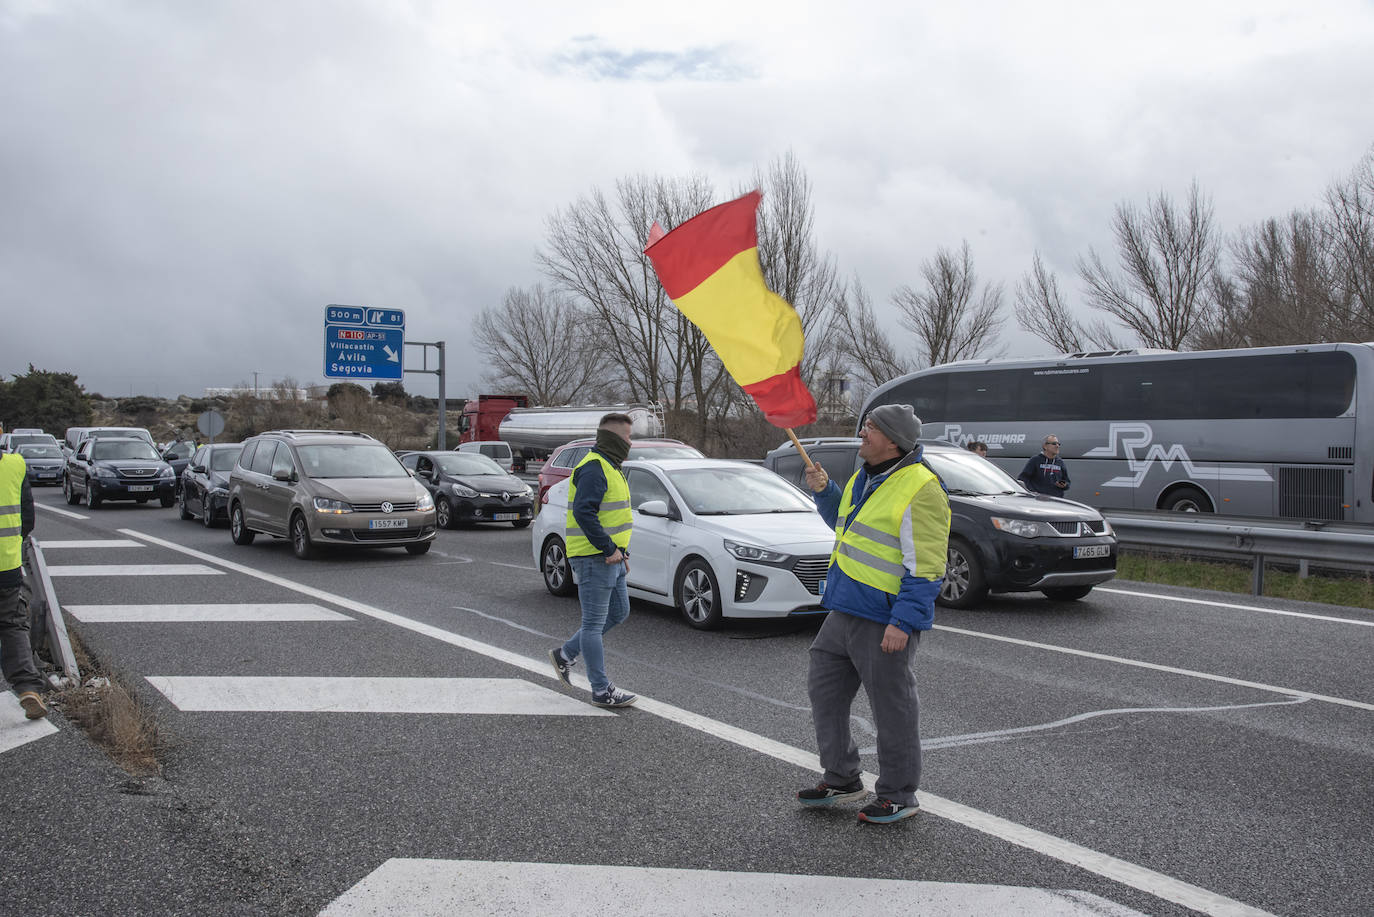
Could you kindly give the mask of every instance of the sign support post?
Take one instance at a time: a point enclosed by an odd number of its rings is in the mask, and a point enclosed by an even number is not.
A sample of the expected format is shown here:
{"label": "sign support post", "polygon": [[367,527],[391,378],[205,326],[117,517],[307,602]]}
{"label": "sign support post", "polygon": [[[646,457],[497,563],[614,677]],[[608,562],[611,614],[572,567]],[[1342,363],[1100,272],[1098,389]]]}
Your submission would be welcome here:
{"label": "sign support post", "polygon": [[[446,379],[445,358],[446,342],[442,341],[433,342],[405,341],[405,346],[419,346],[423,348],[422,364],[424,368],[418,369],[405,369],[404,372],[435,374],[438,378],[438,417],[437,448],[442,451],[447,450],[446,439]],[[429,347],[437,349],[437,369],[428,369]]]}

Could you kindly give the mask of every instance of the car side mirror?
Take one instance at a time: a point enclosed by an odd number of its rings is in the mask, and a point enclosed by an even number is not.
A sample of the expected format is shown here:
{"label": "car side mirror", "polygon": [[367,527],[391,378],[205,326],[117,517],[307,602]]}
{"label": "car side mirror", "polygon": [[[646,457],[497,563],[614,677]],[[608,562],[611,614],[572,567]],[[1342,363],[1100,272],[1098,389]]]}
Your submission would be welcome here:
{"label": "car side mirror", "polygon": [[677,520],[681,517],[671,509],[666,501],[662,500],[650,500],[640,504],[636,511],[644,515]]}
{"label": "car side mirror", "polygon": [[188,467],[194,473],[205,473],[206,469],[204,465],[192,465]]}
{"label": "car side mirror", "polygon": [[294,470],[279,469],[274,471],[272,476],[274,480],[284,482],[292,482],[295,478],[295,474]]}

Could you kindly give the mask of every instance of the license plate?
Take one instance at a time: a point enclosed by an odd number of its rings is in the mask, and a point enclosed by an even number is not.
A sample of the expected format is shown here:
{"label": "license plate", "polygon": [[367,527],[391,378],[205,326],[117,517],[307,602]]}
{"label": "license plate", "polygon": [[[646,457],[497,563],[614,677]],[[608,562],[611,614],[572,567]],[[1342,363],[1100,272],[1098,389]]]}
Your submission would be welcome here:
{"label": "license plate", "polygon": [[154,489],[153,485],[130,485],[127,489],[131,492],[150,492]]}
{"label": "license plate", "polygon": [[370,521],[369,526],[372,529],[396,529],[408,527],[408,520],[403,518],[397,519],[374,519]]}
{"label": "license plate", "polygon": [[1106,557],[1110,555],[1110,545],[1090,545],[1086,546],[1075,547],[1073,555],[1075,559],[1086,558],[1093,558]]}
{"label": "license plate", "polygon": [[57,473],[44,472],[40,472],[37,476],[41,479],[48,478],[57,478]]}
{"label": "license plate", "polygon": [[517,513],[495,513],[492,517],[494,521],[511,521],[518,520],[521,516]]}

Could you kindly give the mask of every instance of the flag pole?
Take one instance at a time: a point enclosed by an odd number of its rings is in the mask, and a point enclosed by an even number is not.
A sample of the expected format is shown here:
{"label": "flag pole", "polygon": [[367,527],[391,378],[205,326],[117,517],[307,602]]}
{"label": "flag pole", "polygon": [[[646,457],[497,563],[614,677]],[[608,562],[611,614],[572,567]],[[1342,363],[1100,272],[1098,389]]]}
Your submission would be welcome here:
{"label": "flag pole", "polygon": [[815,466],[804,449],[791,427],[784,428],[792,442],[795,446],[809,469]]}

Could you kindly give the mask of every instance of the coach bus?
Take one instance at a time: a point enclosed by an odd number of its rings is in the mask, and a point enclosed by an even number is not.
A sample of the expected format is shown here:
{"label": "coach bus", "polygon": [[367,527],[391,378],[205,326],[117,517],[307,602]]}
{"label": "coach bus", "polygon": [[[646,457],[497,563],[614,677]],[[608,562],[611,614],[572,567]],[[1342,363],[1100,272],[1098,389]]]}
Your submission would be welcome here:
{"label": "coach bus", "polygon": [[913,373],[883,384],[870,395],[859,418],[884,403],[908,403],[923,421],[923,436],[965,445],[978,439],[987,444],[991,460],[1015,476],[1049,433],[1057,435],[1072,484],[1067,498],[1101,508],[1207,512],[1273,518],[1374,523],[1374,343],[1334,343],[1184,353],[1146,350],[1072,354],[1052,358],[961,361]]}

